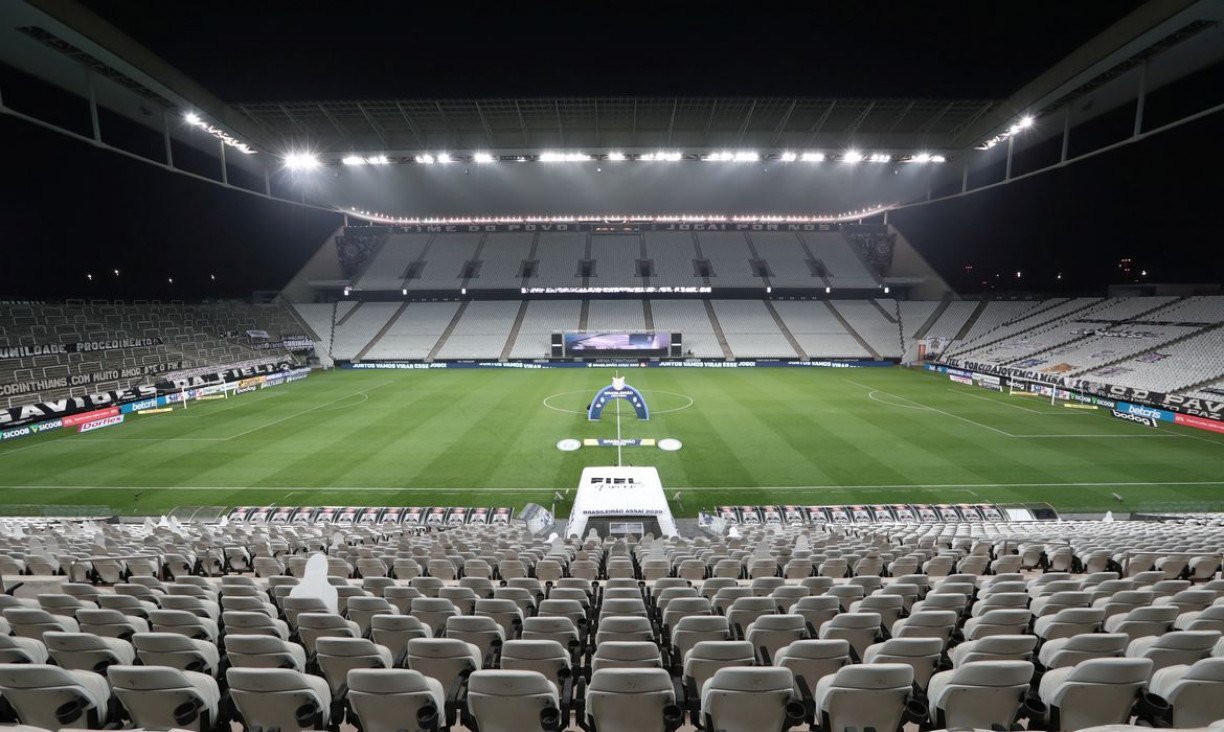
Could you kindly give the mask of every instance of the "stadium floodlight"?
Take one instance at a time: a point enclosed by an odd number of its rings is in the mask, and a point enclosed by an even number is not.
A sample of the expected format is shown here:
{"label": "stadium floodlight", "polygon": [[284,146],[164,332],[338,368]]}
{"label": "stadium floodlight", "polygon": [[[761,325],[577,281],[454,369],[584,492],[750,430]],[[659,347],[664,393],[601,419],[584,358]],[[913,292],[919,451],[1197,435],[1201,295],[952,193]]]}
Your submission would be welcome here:
{"label": "stadium floodlight", "polygon": [[476,152],[473,157],[474,162],[478,164],[486,164],[494,162],[494,158],[490,153],[484,152]]}
{"label": "stadium floodlight", "polygon": [[927,163],[931,162],[932,155],[929,153],[923,152],[912,156],[911,161],[918,163]]}
{"label": "stadium floodlight", "polygon": [[864,155],[860,152],[856,150],[849,150],[843,154],[842,159],[845,162],[852,163],[856,163],[860,162],[864,159]]}
{"label": "stadium floodlight", "polygon": [[825,290],[825,294],[831,294],[831,287],[827,286],[826,286]]}
{"label": "stadium floodlight", "polygon": [[349,286],[345,286],[343,292],[344,297],[349,297],[351,292],[351,288]]}
{"label": "stadium floodlight", "polygon": [[436,157],[437,163],[442,164],[448,164],[456,161],[450,156],[448,152],[439,152]]}
{"label": "stadium floodlight", "polygon": [[198,126],[202,124],[202,120],[199,115],[193,112],[187,112],[184,116],[184,120],[189,124],[194,126]]}
{"label": "stadium floodlight", "polygon": [[786,151],[781,154],[779,158],[781,162],[793,162],[797,160],[797,153]]}
{"label": "stadium floodlight", "polygon": [[1019,125],[1022,129],[1026,129],[1032,127],[1035,122],[1035,118],[1031,115],[1025,115],[1019,120]]}
{"label": "stadium floodlight", "polygon": [[421,164],[432,164],[436,162],[436,160],[433,155],[427,154],[417,155],[414,159],[416,163]]}
{"label": "stadium floodlight", "polygon": [[930,162],[935,163],[945,163],[947,160],[946,156],[942,155],[932,155],[930,161]]}
{"label": "stadium floodlight", "polygon": [[225,131],[210,124],[194,112],[188,112],[183,115],[184,122],[199,129],[216,138],[226,145],[235,149],[244,154],[255,154],[256,151],[247,144]]}
{"label": "stadium floodlight", "polygon": [[874,153],[868,158],[869,162],[878,163],[886,163],[891,161],[891,155],[882,153]]}
{"label": "stadium floodlight", "polygon": [[759,161],[760,157],[759,153],[752,151],[741,151],[735,153],[734,160],[736,162],[755,162]]}
{"label": "stadium floodlight", "polygon": [[407,296],[408,292],[406,288],[401,289],[401,293],[403,296]]}
{"label": "stadium floodlight", "polygon": [[174,281],[172,277],[168,277],[167,280],[169,284],[173,284]]}
{"label": "stadium floodlight", "polygon": [[886,285],[883,289],[884,294],[890,294],[890,287]]}
{"label": "stadium floodlight", "polygon": [[626,155],[622,152],[616,151],[618,152],[610,152],[607,159],[611,161],[619,162],[627,160]]}
{"label": "stadium floodlight", "polygon": [[120,270],[118,269],[114,269],[113,272],[114,276],[116,276],[116,277],[120,275]]}
{"label": "stadium floodlight", "polygon": [[804,152],[799,159],[803,162],[808,162],[812,163],[817,162],[824,162],[826,158],[825,154],[821,152]]}
{"label": "stadium floodlight", "polygon": [[384,155],[378,155],[365,158],[365,162],[370,165],[389,165],[391,161]]}
{"label": "stadium floodlight", "polygon": [[93,276],[92,273],[86,273],[86,277],[88,281],[92,281],[93,280]]}
{"label": "stadium floodlight", "polygon": [[592,160],[590,155],[579,152],[565,152],[545,151],[540,154],[538,158],[540,162],[550,163],[563,162],[583,162]]}
{"label": "stadium floodlight", "polygon": [[674,151],[658,151],[653,153],[647,153],[640,156],[639,160],[647,162],[677,162],[682,160],[682,153]]}
{"label": "stadium floodlight", "polygon": [[362,156],[351,155],[350,156],[346,156],[341,159],[341,164],[348,166],[357,166],[365,164],[365,160]]}
{"label": "stadium floodlight", "polygon": [[291,171],[308,171],[316,169],[321,164],[319,159],[314,153],[306,152],[294,152],[286,155],[284,159],[284,166]]}

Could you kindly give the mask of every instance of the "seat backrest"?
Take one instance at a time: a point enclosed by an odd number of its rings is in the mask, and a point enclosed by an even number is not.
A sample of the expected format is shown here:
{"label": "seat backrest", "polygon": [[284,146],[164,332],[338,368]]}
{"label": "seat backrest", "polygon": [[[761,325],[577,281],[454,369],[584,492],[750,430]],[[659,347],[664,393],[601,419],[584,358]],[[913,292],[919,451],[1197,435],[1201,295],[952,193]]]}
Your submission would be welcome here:
{"label": "seat backrest", "polygon": [[555,640],[509,640],[502,647],[499,667],[505,670],[534,671],[541,673],[552,681],[557,681],[559,672],[570,667],[570,657],[566,648]]}
{"label": "seat backrest", "polygon": [[695,644],[684,657],[683,675],[686,680],[691,679],[695,690],[700,692],[704,684],[718,669],[726,667],[751,666],[756,662],[755,649],[749,641],[702,641]]}
{"label": "seat backrest", "polygon": [[1033,663],[1020,661],[980,661],[963,665],[950,672],[947,682],[931,692],[930,702],[935,713],[937,724],[950,728],[970,727],[988,729],[997,724],[1008,728],[1016,716],[1033,674]]}
{"label": "seat backrest", "polygon": [[229,634],[224,639],[227,656],[232,666],[260,668],[287,668],[299,671],[304,671],[306,658],[305,651],[300,645],[288,642],[273,636],[258,634],[249,635]]}
{"label": "seat backrest", "polygon": [[886,663],[856,665],[848,665],[841,668],[818,690],[817,709],[823,729],[874,728],[880,730],[894,730],[900,728],[906,702],[912,693],[913,669],[908,664]]}
{"label": "seat backrest", "polygon": [[444,711],[445,693],[440,683],[416,671],[405,669],[355,669],[349,672],[347,679],[348,690],[347,699],[360,722],[363,732],[392,732],[417,726],[420,710],[424,708],[430,709],[439,716],[439,722]]}
{"label": "seat backrest", "polygon": [[217,722],[220,691],[213,677],[162,666],[128,666],[109,667],[107,675],[115,695],[128,713],[134,724],[147,729],[177,729],[209,730]]}
{"label": "seat backrest", "polygon": [[593,673],[586,695],[586,714],[600,732],[663,732],[663,710],[677,701],[668,671],[661,669],[639,669],[609,668]]}
{"label": "seat backrest", "polygon": [[1062,729],[1078,729],[1097,726],[1128,723],[1137,692],[1145,686],[1152,672],[1153,665],[1149,659],[1127,658],[1100,658],[1082,661],[1062,677],[1047,673],[1041,684],[1041,698],[1046,704],[1057,709]]}
{"label": "seat backrest", "polygon": [[330,722],[330,695],[324,680],[286,669],[245,668],[231,667],[226,674],[232,699],[246,724],[251,727],[278,728],[285,730],[321,729]]}
{"label": "seat backrest", "polygon": [[592,660],[592,670],[599,670],[605,668],[645,668],[662,667],[662,660],[658,647],[652,642],[634,642],[605,642],[597,645]]}
{"label": "seat backrest", "polygon": [[[108,686],[104,676],[82,671],[69,671],[52,665],[0,664],[0,694],[12,707],[21,723],[45,729],[58,729],[69,726],[99,728],[107,716]],[[80,710],[75,714],[69,714],[64,708],[74,704]]]}
{"label": "seat backrest", "polygon": [[543,675],[534,671],[496,670],[478,670],[469,677],[467,706],[482,732],[516,732],[541,728],[541,712],[546,709],[559,709],[558,687]]}
{"label": "seat backrest", "polygon": [[442,638],[422,638],[408,640],[406,661],[409,668],[419,671],[430,677],[438,680],[444,688],[449,690],[460,673],[466,669],[474,670],[480,668],[483,662],[483,657],[478,648],[470,643],[454,639]]}
{"label": "seat backrest", "polygon": [[778,667],[725,667],[718,670],[701,688],[701,710],[703,718],[710,722],[706,729],[726,730],[781,729],[785,727],[786,707],[792,697],[795,681],[790,669]]}

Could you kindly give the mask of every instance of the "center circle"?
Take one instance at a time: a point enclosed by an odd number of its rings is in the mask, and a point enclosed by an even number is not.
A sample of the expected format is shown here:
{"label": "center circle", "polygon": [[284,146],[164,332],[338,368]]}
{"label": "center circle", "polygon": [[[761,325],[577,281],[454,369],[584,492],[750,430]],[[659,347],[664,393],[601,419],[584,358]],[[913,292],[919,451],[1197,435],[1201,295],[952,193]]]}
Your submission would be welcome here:
{"label": "center circle", "polygon": [[[593,395],[597,390],[579,389],[556,393],[545,397],[542,401],[543,406],[557,412],[581,415],[587,415],[586,410],[565,408],[556,406],[550,403],[554,399],[575,394],[582,394]],[[694,405],[694,400],[690,395],[664,390],[653,390],[641,389],[640,392],[647,397],[647,404],[651,401],[649,394],[665,394],[687,400],[682,406],[659,410],[651,409],[650,414],[657,415],[681,411]]]}

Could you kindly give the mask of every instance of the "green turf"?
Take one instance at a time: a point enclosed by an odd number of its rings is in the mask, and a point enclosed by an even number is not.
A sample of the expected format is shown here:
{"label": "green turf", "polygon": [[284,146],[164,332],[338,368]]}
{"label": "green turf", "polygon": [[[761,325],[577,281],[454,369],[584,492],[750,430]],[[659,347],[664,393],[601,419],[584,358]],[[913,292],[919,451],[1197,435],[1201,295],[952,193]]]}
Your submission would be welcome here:
{"label": "green turf", "polygon": [[[643,390],[655,413],[648,422],[638,422],[624,406],[620,425],[624,437],[679,438],[685,447],[675,454],[652,448],[624,448],[624,463],[657,466],[669,494],[681,489],[678,516],[718,504],[810,504],[911,502],[1046,501],[1063,510],[1224,509],[1224,436],[1170,425],[1154,430],[1108,416],[951,383],[945,377],[902,369],[761,369],[644,369],[628,373],[630,382]],[[589,423],[582,412],[591,395],[612,376],[608,369],[527,370],[335,371],[305,381],[156,416],[131,416],[127,424],[83,435],[60,431],[0,445],[0,504],[16,512],[32,505],[97,505],[128,512],[161,511],[181,505],[512,505],[553,502],[553,490],[575,487],[583,466],[616,464],[616,448],[587,448],[564,454],[554,446],[561,437],[615,437],[617,419],[611,406],[600,423]]]}

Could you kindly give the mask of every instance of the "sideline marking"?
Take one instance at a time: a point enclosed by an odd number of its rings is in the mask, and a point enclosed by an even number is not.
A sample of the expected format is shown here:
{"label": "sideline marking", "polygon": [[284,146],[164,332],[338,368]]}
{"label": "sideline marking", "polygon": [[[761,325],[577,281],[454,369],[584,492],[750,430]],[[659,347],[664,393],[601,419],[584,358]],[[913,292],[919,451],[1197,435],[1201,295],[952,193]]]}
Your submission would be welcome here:
{"label": "sideline marking", "polygon": [[[989,483],[935,484],[917,483],[899,484],[836,485],[755,486],[690,486],[681,488],[687,491],[740,491],[863,490],[939,489],[965,491],[976,489],[1006,488],[1075,487],[1171,487],[1224,486],[1224,481],[1121,482],[1103,482],[1023,483]],[[527,487],[513,488],[489,487],[470,487],[459,489],[447,487],[309,486],[256,486],[252,485],[204,486],[177,485],[173,486],[125,485],[109,486],[44,484],[40,485],[0,485],[0,488],[19,490],[76,490],[80,491],[111,490],[231,491],[248,490],[285,491],[311,491],[436,492],[442,490],[459,490],[476,492],[517,493],[558,490],[554,488]]]}

